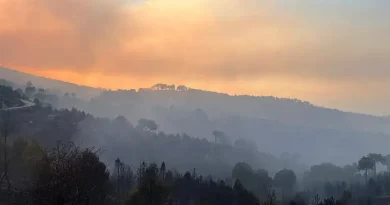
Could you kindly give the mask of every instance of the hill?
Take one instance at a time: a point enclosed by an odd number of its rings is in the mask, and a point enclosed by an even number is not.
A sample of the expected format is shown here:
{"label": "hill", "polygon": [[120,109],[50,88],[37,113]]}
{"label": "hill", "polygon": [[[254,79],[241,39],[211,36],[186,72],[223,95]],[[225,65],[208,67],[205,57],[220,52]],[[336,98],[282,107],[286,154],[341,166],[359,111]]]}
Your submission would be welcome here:
{"label": "hill", "polygon": [[[297,162],[297,157],[285,154],[278,157],[259,151],[252,140],[237,139],[232,146],[223,131],[213,131],[216,140],[212,142],[185,134],[168,134],[159,130],[157,125],[152,120],[140,119],[135,126],[122,116],[113,119],[99,118],[76,109],[54,109],[39,102],[38,98],[45,99],[45,90],[39,87],[36,102],[25,109],[14,109],[9,111],[7,115],[0,115],[0,120],[2,136],[5,140],[2,151],[10,166],[6,162],[4,168],[5,182],[1,188],[9,197],[0,197],[1,204],[42,204],[42,200],[48,204],[64,204],[64,198],[74,204],[124,204],[146,204],[141,198],[157,198],[156,203],[148,204],[164,204],[167,200],[171,204],[193,204],[285,204],[274,201],[293,196],[300,204],[304,204],[300,194],[304,193],[305,199],[333,196],[365,196],[368,190],[380,196],[388,192],[389,173],[380,173],[376,179],[376,173],[370,173],[370,183],[359,172],[357,163],[341,167],[327,163],[315,165],[310,168]],[[240,134],[245,129],[272,130],[289,133],[293,130],[289,127],[270,120],[256,120],[233,117],[225,120],[227,127]],[[4,99],[10,99],[28,96],[32,87],[27,87],[25,94],[21,89],[15,90],[8,86],[0,86],[0,93]],[[333,143],[338,140],[340,145],[344,145],[344,140],[328,138],[304,139],[302,145],[314,154],[324,151],[311,147],[316,140],[324,140],[321,146],[326,147],[329,142]],[[294,146],[293,142],[283,138],[276,150],[285,150],[285,144]],[[198,109],[193,112],[201,119],[207,120],[207,115]],[[324,133],[317,130],[302,130],[302,135]],[[325,200],[325,204],[341,204],[333,198]],[[383,144],[383,139],[373,136],[372,142]],[[352,148],[360,149],[353,140],[348,140]],[[327,149],[337,153],[332,146]],[[361,159],[375,160],[374,158],[365,157]],[[328,132],[329,136],[339,134]],[[367,189],[363,185],[364,178],[366,182]],[[212,125],[219,122],[208,121]],[[163,203],[160,196],[166,197]],[[64,95],[64,98],[75,97]],[[258,201],[270,200],[263,203]],[[95,150],[96,145],[101,145]],[[12,157],[7,157],[8,152]]]}
{"label": "hill", "polygon": [[60,94],[67,92],[76,94],[84,99],[88,99],[99,94],[103,89],[94,88],[86,86],[77,85],[72,83],[41,77],[29,74],[6,68],[0,66],[0,80],[4,81],[5,80],[14,83],[11,85],[15,88],[20,88],[24,89],[25,84],[29,81],[33,82],[35,86],[42,88],[49,89]]}
{"label": "hill", "polygon": [[307,102],[291,99],[282,99],[271,97],[233,96],[205,91],[189,89],[184,91],[180,90],[167,90],[141,89],[137,91],[133,90],[107,91],[88,102],[81,103],[74,105],[87,112],[102,116],[113,118],[120,115],[124,116],[134,123],[140,118],[147,118],[155,120],[161,129],[169,133],[187,133],[193,136],[204,137],[210,140],[215,140],[211,132],[218,130],[225,132],[232,144],[239,139],[248,139],[253,141],[261,151],[278,155],[284,154],[285,152],[299,156],[301,161],[310,164],[317,162],[332,162],[338,164],[343,164],[355,161],[355,157],[372,152],[380,152],[386,155],[390,142],[388,131],[389,120],[381,117],[339,111],[315,106]]}
{"label": "hill", "polygon": [[150,89],[128,90],[106,91],[94,99],[95,102],[104,103],[108,105],[115,105],[116,109],[110,114],[115,116],[123,111],[117,112],[118,109],[125,109],[125,112],[134,107],[132,115],[140,115],[143,117],[153,117],[153,109],[164,108],[170,108],[188,110],[202,109],[212,119],[230,116],[238,116],[259,119],[266,119],[280,122],[284,124],[316,128],[376,132],[390,133],[390,121],[388,117],[384,117],[362,114],[348,112],[316,106],[308,102],[295,99],[280,98],[269,96],[263,96],[231,95],[201,90],[193,89],[179,90],[180,85],[177,89]]}
{"label": "hill", "polygon": [[[142,117],[145,117],[152,107],[169,107],[182,108],[188,110],[202,109],[211,117],[228,116],[235,115],[252,118],[274,120],[286,124],[310,127],[325,128],[334,129],[379,132],[390,133],[390,118],[370,115],[347,112],[316,106],[308,102],[297,99],[280,98],[269,96],[232,95],[188,88],[184,86],[175,87],[174,85],[158,84],[151,88],[141,89],[137,92],[135,89],[129,90],[107,91],[102,89],[94,88],[32,75],[5,68],[0,67],[0,76],[15,88],[20,87],[24,88],[26,82],[31,81],[37,87],[58,91],[61,93],[74,93],[81,99],[88,100],[92,97],[99,101],[109,101],[119,107],[129,106],[141,101],[146,109],[141,112]],[[114,115],[119,113],[114,110]]]}
{"label": "hill", "polygon": [[[60,88],[65,91],[78,93],[75,95],[59,95],[58,108],[70,108],[75,107],[99,117],[108,117],[113,119],[119,116],[125,116],[133,125],[141,118],[145,118],[155,120],[161,130],[167,133],[187,133],[195,137],[214,140],[213,131],[218,130],[224,132],[232,145],[239,139],[252,140],[259,150],[264,152],[281,155],[285,152],[301,156],[301,161],[310,164],[321,161],[343,164],[355,161],[355,157],[372,152],[386,153],[390,144],[390,118],[348,112],[316,106],[310,103],[296,99],[279,98],[270,96],[263,96],[231,95],[189,88],[185,86],[158,84],[150,88],[110,91],[104,91],[97,89],[38,77],[13,71],[2,69],[0,74],[9,81],[20,80],[16,83],[23,83],[30,80],[36,85],[41,85],[46,88]],[[91,95],[87,93],[95,93],[95,97],[88,99]]]}

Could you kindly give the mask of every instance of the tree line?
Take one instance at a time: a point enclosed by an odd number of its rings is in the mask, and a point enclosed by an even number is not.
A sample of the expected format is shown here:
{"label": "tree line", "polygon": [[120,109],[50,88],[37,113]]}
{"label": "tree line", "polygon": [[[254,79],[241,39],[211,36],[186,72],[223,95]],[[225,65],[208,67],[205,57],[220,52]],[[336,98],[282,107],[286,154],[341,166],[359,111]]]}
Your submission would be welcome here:
{"label": "tree line", "polygon": [[[49,149],[45,149],[35,142],[19,139],[8,149],[12,155],[12,164],[13,170],[20,170],[16,173],[12,172],[12,176],[19,175],[11,179],[11,188],[5,189],[1,182],[0,202],[6,204],[19,204],[56,205],[74,204],[87,205],[91,204],[126,205],[185,205],[189,204],[202,205],[239,205],[244,204],[248,205],[305,204],[305,199],[298,194],[294,196],[293,191],[293,186],[296,182],[295,174],[290,170],[282,170],[275,175],[273,180],[269,178],[269,182],[274,181],[276,186],[280,187],[289,194],[278,200],[274,190],[262,181],[267,174],[263,171],[248,173],[252,169],[246,163],[238,163],[232,171],[232,180],[221,180],[208,176],[203,176],[197,173],[195,168],[182,174],[174,169],[168,169],[164,161],[160,164],[141,162],[137,169],[133,170],[131,166],[127,165],[118,158],[114,162],[114,166],[110,169],[100,160],[101,150],[93,148],[81,149],[73,143],[58,142],[56,147]],[[321,200],[317,197],[317,204],[345,204],[352,198],[346,193],[338,200],[332,198]],[[249,177],[257,177],[256,186],[252,186],[249,181]]]}

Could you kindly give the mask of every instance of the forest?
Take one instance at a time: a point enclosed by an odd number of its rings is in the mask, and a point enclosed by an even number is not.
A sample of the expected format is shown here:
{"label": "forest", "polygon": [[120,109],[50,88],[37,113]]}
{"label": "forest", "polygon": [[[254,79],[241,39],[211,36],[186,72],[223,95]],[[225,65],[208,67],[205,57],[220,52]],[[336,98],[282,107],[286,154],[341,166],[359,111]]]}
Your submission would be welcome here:
{"label": "forest", "polygon": [[[46,95],[43,89],[34,88],[29,82],[24,90],[15,90],[8,86],[0,86],[0,96],[23,104],[22,99],[34,102],[33,106],[10,111],[2,107],[0,121],[1,129],[0,170],[2,174],[0,182],[1,193],[0,198],[2,204],[130,204],[150,205],[169,204],[175,205],[188,204],[210,205],[225,204],[239,205],[244,204],[327,204],[376,204],[390,194],[390,155],[383,155],[375,152],[355,156],[357,160],[341,166],[319,161],[315,164],[308,166],[297,161],[295,156],[287,153],[279,157],[261,151],[251,139],[239,138],[232,142],[223,130],[214,130],[209,134],[213,137],[198,138],[184,133],[170,134],[164,133],[155,120],[141,118],[134,124],[122,115],[112,118],[96,117],[78,109],[54,108],[46,99],[55,99],[50,95]],[[75,98],[74,94],[65,94],[64,97]],[[17,107],[18,103],[8,105]]]}
{"label": "forest", "polygon": [[[279,156],[289,153],[294,156],[299,163],[315,164],[319,161],[326,162],[332,162],[338,165],[343,165],[356,160],[356,155],[364,155],[371,152],[387,153],[390,140],[389,118],[385,117],[351,113],[320,107],[304,101],[293,99],[278,98],[270,96],[231,96],[226,94],[194,89],[184,86],[178,86],[162,84],[157,84],[149,88],[111,91],[109,90],[103,91],[98,95],[86,100],[84,96],[73,93],[67,93],[57,94],[58,98],[54,101],[50,98],[46,100],[56,108],[75,108],[94,115],[93,116],[113,119],[119,116],[124,116],[133,124],[137,124],[138,120],[142,118],[154,120],[158,125],[158,130],[170,134],[185,133],[191,136],[213,140],[215,130],[223,131],[229,143],[233,145],[235,141],[243,138],[252,142],[263,152]],[[47,90],[48,95],[54,93]],[[330,153],[328,147],[333,147]],[[300,143],[302,140],[305,144]]]}

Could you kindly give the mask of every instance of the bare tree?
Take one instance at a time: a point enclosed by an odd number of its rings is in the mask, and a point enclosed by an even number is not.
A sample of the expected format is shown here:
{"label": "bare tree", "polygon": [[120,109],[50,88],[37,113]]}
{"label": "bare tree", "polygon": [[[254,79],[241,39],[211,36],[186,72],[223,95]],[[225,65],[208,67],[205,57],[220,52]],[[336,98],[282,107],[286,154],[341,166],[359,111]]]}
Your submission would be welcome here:
{"label": "bare tree", "polygon": [[57,147],[51,150],[48,150],[44,157],[38,162],[35,171],[33,181],[33,194],[34,204],[41,204],[45,205],[54,204],[62,205],[67,204],[103,204],[105,198],[107,193],[108,186],[108,179],[109,175],[105,165],[100,161],[98,156],[99,150],[88,149],[82,150],[74,145],[73,143],[58,143]]}
{"label": "bare tree", "polygon": [[117,192],[118,194],[123,193],[131,189],[131,187],[133,183],[134,176],[133,171],[132,171],[130,166],[125,164],[124,164],[119,158],[115,160],[115,164],[114,177],[116,181],[116,186]]}

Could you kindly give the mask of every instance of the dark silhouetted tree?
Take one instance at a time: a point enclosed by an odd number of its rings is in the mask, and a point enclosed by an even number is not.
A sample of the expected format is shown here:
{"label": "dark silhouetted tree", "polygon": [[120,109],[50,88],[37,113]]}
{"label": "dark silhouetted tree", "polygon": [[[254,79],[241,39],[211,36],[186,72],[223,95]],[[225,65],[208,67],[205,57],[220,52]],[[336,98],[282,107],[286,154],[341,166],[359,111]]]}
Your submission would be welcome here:
{"label": "dark silhouetted tree", "polygon": [[266,197],[269,192],[272,185],[272,178],[268,176],[268,171],[261,169],[255,172],[253,176],[254,177],[253,179],[255,184],[254,187],[254,193],[263,198],[264,197]]}
{"label": "dark silhouetted tree", "polygon": [[240,184],[242,184],[245,188],[249,190],[253,190],[255,188],[255,184],[253,170],[251,166],[245,163],[237,163],[234,167],[232,171],[232,178],[235,179],[239,179]]}
{"label": "dark silhouetted tree", "polygon": [[297,180],[295,174],[292,170],[284,169],[276,173],[274,177],[274,185],[282,189],[282,197],[286,196],[287,195],[291,195],[292,193]]}
{"label": "dark silhouetted tree", "polygon": [[113,173],[114,181],[116,181],[115,185],[118,194],[121,194],[129,191],[133,185],[134,177],[133,172],[130,166],[125,164],[124,164],[119,158],[115,160],[115,169]]}
{"label": "dark silhouetted tree", "polygon": [[358,162],[358,169],[360,170],[364,170],[365,172],[365,179],[367,185],[368,182],[368,170],[373,170],[375,165],[375,161],[372,158],[364,156],[364,157],[361,158]]}
{"label": "dark silhouetted tree", "polygon": [[166,167],[165,162],[162,162],[161,166],[160,167],[159,174],[160,172],[160,178],[163,180],[165,180],[166,172]]}
{"label": "dark silhouetted tree", "polygon": [[104,164],[100,161],[96,151],[89,149],[82,150],[70,143],[58,143],[57,147],[48,151],[37,164],[34,173],[33,182],[33,189],[32,196],[34,200],[34,204],[45,205],[50,205],[55,204],[59,205],[70,204],[104,204],[108,191],[109,174]]}
{"label": "dark silhouetted tree", "polygon": [[156,131],[158,128],[158,126],[155,121],[151,120],[144,119],[140,119],[138,122],[137,127],[144,130],[147,129],[145,130]]}
{"label": "dark silhouetted tree", "polygon": [[28,98],[32,98],[35,94],[36,93],[36,89],[32,83],[30,82],[32,81],[29,81],[26,83],[25,94]]}
{"label": "dark silhouetted tree", "polygon": [[144,163],[145,166],[140,167],[138,170],[138,178],[139,183],[136,190],[131,194],[130,199],[125,203],[131,205],[160,205],[167,204],[169,200],[170,195],[170,189],[164,185],[163,181],[159,178],[159,170],[156,164],[151,164],[147,167]]}

